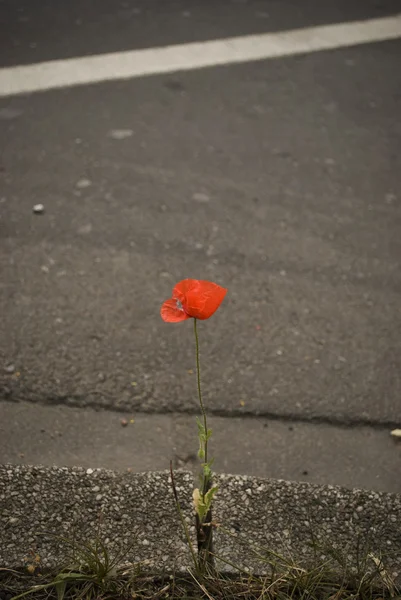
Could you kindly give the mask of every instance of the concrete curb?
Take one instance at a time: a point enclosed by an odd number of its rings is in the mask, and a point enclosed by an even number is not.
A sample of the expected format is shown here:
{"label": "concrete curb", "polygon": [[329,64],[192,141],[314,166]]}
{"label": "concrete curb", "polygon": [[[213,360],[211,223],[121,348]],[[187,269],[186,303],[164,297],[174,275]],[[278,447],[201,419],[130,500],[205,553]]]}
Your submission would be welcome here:
{"label": "concrete curb", "polygon": [[[129,562],[142,562],[149,569],[171,569],[190,564],[191,559],[176,509],[168,472],[153,472],[136,474],[120,473],[99,469],[7,465],[0,468],[0,566],[14,568],[22,566],[31,549],[40,554],[42,566],[51,567],[65,562],[68,547],[59,538],[64,537],[70,540],[83,541],[93,540],[98,536],[106,545],[112,555],[121,554],[121,550],[130,548],[123,559]],[[190,514],[193,483],[193,474],[178,471],[175,476],[177,489],[184,514],[187,518]]]}
{"label": "concrete curb", "polygon": [[[43,566],[52,566],[64,560],[66,548],[56,536],[86,540],[93,539],[98,533],[106,543],[112,555],[122,546],[133,545],[124,558],[128,562],[142,562],[148,569],[169,570],[191,566],[191,558],[176,510],[168,472],[120,473],[98,469],[70,468],[4,465],[0,467],[0,567],[16,568],[22,565],[31,549],[40,554]],[[219,488],[215,504],[214,519],[218,525],[215,530],[215,552],[222,558],[246,569],[264,571],[267,566],[252,555],[251,547],[267,549],[291,557],[295,563],[305,564],[316,556],[310,545],[312,537],[320,547],[318,557],[328,556],[324,548],[328,545],[344,553],[351,565],[357,554],[367,548],[376,557],[383,557],[385,567],[394,579],[401,580],[401,495],[273,480],[265,480],[243,476],[220,475],[215,477]],[[175,477],[182,509],[194,540],[192,499],[193,475],[188,472],[176,472]]]}
{"label": "concrete curb", "polygon": [[[331,551],[338,552],[345,558],[348,565],[355,565],[371,552],[376,558],[383,557],[384,564],[395,580],[401,581],[401,495],[356,489],[350,490],[335,486],[321,486],[304,483],[279,480],[266,480],[244,476],[220,475],[215,478],[220,489],[216,499],[215,519],[231,529],[229,536],[220,528],[216,528],[215,539],[216,553],[244,569],[260,571],[266,568],[265,563],[258,561],[250,551],[253,546],[259,554],[267,555],[269,550],[293,560],[295,564],[303,565],[328,559]],[[368,559],[367,568],[373,568],[374,562]]]}

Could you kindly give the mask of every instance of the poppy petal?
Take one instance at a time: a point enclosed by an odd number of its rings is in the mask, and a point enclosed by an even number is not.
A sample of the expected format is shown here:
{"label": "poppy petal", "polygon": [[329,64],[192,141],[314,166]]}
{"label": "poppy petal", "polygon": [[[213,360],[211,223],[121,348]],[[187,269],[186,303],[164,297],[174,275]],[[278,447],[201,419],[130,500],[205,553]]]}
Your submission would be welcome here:
{"label": "poppy petal", "polygon": [[193,289],[196,289],[199,280],[191,279],[184,279],[175,285],[174,290],[173,288],[172,298],[179,300],[185,310],[186,298],[187,294]]}
{"label": "poppy petal", "polygon": [[212,282],[201,280],[185,280],[178,284],[174,289],[173,295],[177,292],[177,297],[180,301],[185,311],[189,316],[203,320],[210,318],[219,307],[227,293],[226,289]]}
{"label": "poppy petal", "polygon": [[175,322],[180,322],[190,318],[190,316],[183,310],[178,307],[175,299],[170,299],[165,301],[162,306],[160,312],[162,319],[166,322],[174,323]]}

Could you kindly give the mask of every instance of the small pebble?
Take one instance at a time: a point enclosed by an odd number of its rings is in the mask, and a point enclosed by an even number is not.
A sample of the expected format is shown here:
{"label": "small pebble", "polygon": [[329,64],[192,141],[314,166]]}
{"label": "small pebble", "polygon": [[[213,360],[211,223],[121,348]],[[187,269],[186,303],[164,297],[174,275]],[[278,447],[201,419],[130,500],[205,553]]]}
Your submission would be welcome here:
{"label": "small pebble", "polygon": [[385,196],[386,203],[388,204],[392,204],[396,199],[396,198],[395,194],[391,193],[387,193]]}
{"label": "small pebble", "polygon": [[109,137],[110,137],[116,140],[122,140],[132,136],[133,134],[133,130],[129,129],[114,129],[109,132]]}
{"label": "small pebble", "polygon": [[127,419],[123,418],[120,422],[122,427],[126,427],[128,424],[128,423]]}
{"label": "small pebble", "polygon": [[4,367],[4,371],[7,373],[11,374],[14,373],[15,369],[15,366],[13,364],[9,364]]}
{"label": "small pebble", "polygon": [[92,224],[88,223],[79,227],[77,231],[78,233],[83,235],[91,233],[92,229]]}
{"label": "small pebble", "polygon": [[90,187],[92,182],[88,179],[83,178],[83,179],[78,180],[76,184],[76,187],[80,189],[84,189]]}
{"label": "small pebble", "polygon": [[210,196],[206,194],[201,192],[196,192],[198,193],[194,193],[192,197],[194,201],[206,203],[210,201]]}
{"label": "small pebble", "polygon": [[44,205],[40,203],[39,204],[35,204],[33,207],[33,210],[34,214],[43,214],[44,212]]}

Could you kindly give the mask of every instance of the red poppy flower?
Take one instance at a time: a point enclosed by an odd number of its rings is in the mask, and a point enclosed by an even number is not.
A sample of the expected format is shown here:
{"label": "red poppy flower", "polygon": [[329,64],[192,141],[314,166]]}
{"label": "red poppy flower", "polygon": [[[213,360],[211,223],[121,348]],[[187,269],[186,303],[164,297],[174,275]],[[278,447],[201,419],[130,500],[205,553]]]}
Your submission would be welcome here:
{"label": "red poppy flower", "polygon": [[191,318],[196,318],[202,320],[209,319],[218,308],[222,302],[227,292],[226,289],[212,282],[201,280],[189,279],[185,279],[176,284],[172,293],[172,298],[164,302],[160,311],[162,319],[167,322],[179,322]]}

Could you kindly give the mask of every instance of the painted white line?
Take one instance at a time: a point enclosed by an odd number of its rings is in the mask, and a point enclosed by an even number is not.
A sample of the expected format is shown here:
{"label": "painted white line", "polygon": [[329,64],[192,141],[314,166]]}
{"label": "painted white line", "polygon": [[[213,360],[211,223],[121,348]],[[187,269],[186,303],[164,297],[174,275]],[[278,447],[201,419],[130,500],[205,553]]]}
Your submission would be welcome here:
{"label": "painted white line", "polygon": [[352,46],[367,43],[396,39],[401,37],[401,13],[390,17],[306,28],[280,32],[229,38],[218,40],[115,53],[38,63],[33,65],[4,68],[0,69],[0,96],[7,96],[113,80],[120,80],[158,74],[198,69],[208,67],[248,62]]}

